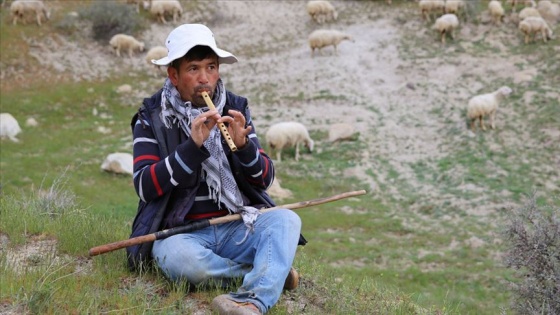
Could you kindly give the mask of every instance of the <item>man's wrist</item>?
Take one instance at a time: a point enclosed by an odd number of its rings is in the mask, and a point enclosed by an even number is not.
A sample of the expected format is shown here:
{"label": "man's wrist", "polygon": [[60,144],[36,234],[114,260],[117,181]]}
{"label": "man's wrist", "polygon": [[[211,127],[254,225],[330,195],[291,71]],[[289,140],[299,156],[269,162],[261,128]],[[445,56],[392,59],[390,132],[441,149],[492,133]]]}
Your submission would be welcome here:
{"label": "man's wrist", "polygon": [[247,146],[249,142],[249,138],[247,136],[243,139],[245,139],[244,144],[240,146],[238,146],[237,145],[238,149],[242,149],[246,147]]}

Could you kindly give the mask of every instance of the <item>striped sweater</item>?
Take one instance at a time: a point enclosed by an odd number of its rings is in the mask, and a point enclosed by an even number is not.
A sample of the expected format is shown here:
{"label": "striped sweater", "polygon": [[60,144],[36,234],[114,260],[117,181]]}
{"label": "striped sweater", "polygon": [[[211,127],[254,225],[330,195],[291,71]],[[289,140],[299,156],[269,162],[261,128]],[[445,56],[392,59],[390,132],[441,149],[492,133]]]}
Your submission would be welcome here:
{"label": "striped sweater", "polygon": [[[134,185],[137,193],[142,202],[148,203],[161,197],[167,193],[171,193],[171,203],[168,207],[169,214],[164,227],[169,228],[180,224],[187,218],[195,219],[226,214],[219,211],[225,208],[215,203],[209,196],[209,190],[201,171],[201,164],[210,154],[204,147],[198,148],[195,143],[182,132],[178,124],[174,123],[171,129],[165,131],[169,155],[163,157],[160,151],[160,145],[156,139],[149,115],[145,112],[140,112],[133,126]],[[252,126],[248,144],[241,149],[232,153],[226,143],[222,141],[223,146],[229,161],[235,160],[240,167],[240,171],[244,181],[259,191],[265,191],[271,184],[274,177],[274,168],[271,160],[263,150],[256,134],[246,99],[228,92],[226,104],[231,104],[225,107],[241,110],[244,114],[248,125]],[[245,205],[253,205],[245,190],[240,186]]]}

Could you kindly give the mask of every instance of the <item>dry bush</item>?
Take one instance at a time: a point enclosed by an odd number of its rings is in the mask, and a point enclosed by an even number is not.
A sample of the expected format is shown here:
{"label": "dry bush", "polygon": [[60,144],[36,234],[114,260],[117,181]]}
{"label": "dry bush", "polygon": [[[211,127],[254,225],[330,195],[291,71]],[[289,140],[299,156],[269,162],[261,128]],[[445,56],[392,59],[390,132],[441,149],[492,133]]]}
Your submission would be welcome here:
{"label": "dry bush", "polygon": [[507,267],[515,269],[517,278],[512,285],[514,296],[514,309],[520,314],[560,314],[560,209],[556,207],[537,206],[536,197],[534,193],[525,206],[512,211],[505,234],[509,247],[504,257]]}
{"label": "dry bush", "polygon": [[96,1],[90,6],[80,11],[80,16],[92,23],[92,32],[94,40],[103,41],[108,41],[114,34],[123,33],[131,35],[141,31],[144,27],[144,20],[131,6],[121,3],[105,1]]}

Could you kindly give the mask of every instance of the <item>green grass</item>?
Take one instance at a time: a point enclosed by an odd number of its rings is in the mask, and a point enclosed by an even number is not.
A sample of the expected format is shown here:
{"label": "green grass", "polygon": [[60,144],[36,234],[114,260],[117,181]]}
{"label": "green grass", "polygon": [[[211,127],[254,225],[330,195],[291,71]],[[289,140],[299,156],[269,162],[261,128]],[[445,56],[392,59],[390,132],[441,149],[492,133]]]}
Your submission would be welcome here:
{"label": "green grass", "polygon": [[[299,210],[303,223],[303,233],[310,243],[298,249],[295,265],[303,277],[299,290],[286,293],[270,314],[489,314],[508,313],[511,297],[506,282],[517,280],[499,259],[505,247],[499,234],[507,214],[504,208],[521,202],[536,188],[540,193],[537,203],[558,208],[559,200],[556,136],[560,118],[556,87],[560,81],[559,65],[555,57],[558,39],[546,45],[507,45],[503,52],[487,42],[489,35],[467,47],[452,41],[449,52],[441,49],[432,33],[426,32],[422,38],[410,33],[404,36],[399,56],[421,66],[424,61],[436,58],[449,65],[456,65],[462,55],[483,56],[510,54],[530,62],[516,64],[516,68],[536,67],[540,71],[533,81],[516,86],[506,111],[498,112],[499,129],[470,135],[452,123],[454,118],[444,98],[428,111],[434,120],[448,122],[440,131],[445,154],[404,164],[413,171],[414,181],[410,181],[392,161],[392,157],[370,152],[373,167],[364,171],[379,185],[366,195]],[[55,314],[78,313],[191,313],[207,305],[219,290],[188,289],[185,285],[169,283],[156,271],[138,275],[127,272],[123,250],[91,258],[86,255],[91,247],[128,238],[137,200],[130,176],[118,176],[103,172],[99,167],[106,155],[115,151],[131,152],[130,120],[141,100],[117,94],[115,90],[120,84],[149,80],[145,74],[132,73],[97,82],[30,82],[25,85],[3,83],[0,98],[1,112],[11,112],[20,123],[33,116],[40,124],[36,127],[26,127],[16,144],[2,139],[0,153],[0,233],[9,239],[0,252],[0,303],[20,312]],[[311,156],[303,152],[300,162],[293,161],[294,150],[285,151],[278,172],[283,187],[292,191],[295,195],[281,204],[318,198],[367,187],[360,179],[344,176],[346,170],[362,163],[361,153],[372,145],[357,137],[354,141],[330,144],[324,131],[313,131],[317,149]],[[280,95],[272,83],[246,93],[252,103],[285,104],[317,101],[341,104],[349,101],[345,95],[326,89],[310,97],[297,90],[290,95]],[[1,66],[38,66],[21,58],[27,50],[19,35],[38,36],[51,30],[48,25],[39,32],[33,26],[1,27],[2,45]],[[14,271],[11,251],[56,241],[56,248],[30,255],[18,264],[26,267],[21,274]],[[420,81],[416,86],[420,98],[429,89],[442,88]],[[356,10],[378,8],[382,4],[355,2],[351,7]],[[417,17],[414,4],[403,2],[411,17]],[[518,39],[514,29],[503,39],[512,44]],[[531,102],[526,105],[524,94],[536,92]],[[437,191],[437,196],[425,194],[424,186]],[[367,102],[363,106],[380,115],[380,111]],[[253,54],[267,53],[270,47],[262,47]],[[421,125],[410,113],[405,120]],[[340,15],[348,21],[354,13],[350,11]],[[102,134],[98,127],[110,128],[112,133]],[[373,121],[371,126],[384,126],[384,120]],[[488,214],[472,212],[482,206]],[[6,25],[6,11],[2,11],[2,25]],[[495,84],[513,84],[510,78]],[[463,78],[472,80],[475,75],[467,73]],[[453,91],[446,91],[446,96],[453,97]],[[92,115],[95,107],[100,115]]]}
{"label": "green grass", "polygon": [[[2,149],[0,153],[2,182],[2,190],[4,194],[13,194],[31,187],[50,187],[52,182],[64,172],[68,173],[68,184],[78,196],[88,210],[96,213],[119,216],[127,220],[135,210],[134,204],[136,199],[132,186],[132,178],[128,176],[118,176],[103,172],[100,167],[107,154],[117,151],[131,152],[130,144],[131,138],[129,122],[137,107],[122,105],[121,98],[115,93],[115,87],[127,81],[115,81],[109,80],[97,83],[63,84],[50,88],[38,88],[10,93],[2,93],[0,100],[3,111],[12,113],[18,121],[23,122],[29,117],[34,117],[39,123],[38,127],[26,128],[19,136],[21,143],[2,141]],[[106,119],[92,114],[94,108],[112,118]],[[112,130],[111,134],[104,134],[98,131],[100,125]],[[119,191],[119,194],[106,194],[110,191]],[[94,93],[87,92],[92,88]]]}

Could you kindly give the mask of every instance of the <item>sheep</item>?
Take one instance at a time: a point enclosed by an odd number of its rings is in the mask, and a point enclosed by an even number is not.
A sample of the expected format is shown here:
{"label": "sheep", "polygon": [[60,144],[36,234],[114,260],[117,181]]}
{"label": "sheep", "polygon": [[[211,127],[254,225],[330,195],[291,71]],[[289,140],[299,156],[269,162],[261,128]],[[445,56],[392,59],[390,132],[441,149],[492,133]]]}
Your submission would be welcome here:
{"label": "sheep", "polygon": [[47,21],[50,19],[50,14],[42,0],[16,0],[11,3],[10,9],[10,13],[13,21],[13,25],[17,25],[18,18],[24,21],[27,15],[35,14],[37,23],[40,27],[42,25],[41,22],[43,15]]}
{"label": "sheep", "polygon": [[280,177],[279,179],[276,175],[271,185],[267,188],[267,192],[270,196],[271,197],[275,199],[282,199],[291,198],[294,194],[289,190],[282,187],[280,186],[281,182]]}
{"label": "sheep", "polygon": [[433,29],[437,30],[440,35],[441,33],[441,41],[444,45],[446,41],[445,39],[447,33],[454,40],[453,32],[459,25],[459,20],[455,14],[445,14],[440,17],[436,19]]}
{"label": "sheep", "polygon": [[140,52],[144,52],[144,43],[139,41],[132,36],[124,34],[116,34],[111,38],[109,42],[110,46],[114,49],[116,55],[120,57],[122,52],[126,50],[130,58],[132,58],[132,55],[135,50],[139,50]]}
{"label": "sheep", "polygon": [[161,23],[166,24],[167,22],[164,15],[168,14],[172,15],[174,24],[177,22],[177,18],[182,16],[183,10],[181,3],[177,0],[152,0],[150,8],[150,13],[156,17]]}
{"label": "sheep", "polygon": [[336,20],[338,15],[337,11],[334,7],[329,1],[323,0],[312,0],[307,3],[307,11],[313,20],[320,24],[327,21]]}
{"label": "sheep", "polygon": [[461,13],[466,14],[466,5],[464,1],[462,0],[447,0],[445,3],[444,8],[444,12],[450,14],[448,13],[452,13],[458,15]]}
{"label": "sheep", "polygon": [[518,20],[521,21],[530,16],[542,17],[541,16],[539,12],[536,8],[532,7],[526,7],[519,12],[518,16]]}
{"label": "sheep", "polygon": [[500,1],[494,0],[493,0],[489,2],[488,7],[489,12],[491,17],[494,24],[499,25],[503,20],[505,15],[505,11]]}
{"label": "sheep", "polygon": [[0,113],[0,138],[7,138],[14,142],[20,142],[16,137],[17,133],[18,134],[22,131],[17,120],[9,113]]}
{"label": "sheep", "polygon": [[147,63],[151,66],[154,66],[157,70],[161,70],[161,66],[153,64],[151,60],[156,60],[164,57],[167,56],[168,52],[167,48],[163,46],[154,46],[148,51],[145,59]]}
{"label": "sheep", "polygon": [[101,169],[105,171],[114,173],[119,174],[126,174],[133,175],[133,156],[129,153],[122,153],[116,152],[118,153],[112,153],[107,156],[101,165]]}
{"label": "sheep", "polygon": [[559,21],[560,21],[560,5],[557,3],[553,3],[550,1],[546,0],[542,0],[538,2],[537,8],[541,16],[550,23],[555,23]]}
{"label": "sheep", "polygon": [[467,110],[467,116],[471,122],[471,129],[475,132],[475,123],[476,119],[480,119],[480,126],[482,130],[486,130],[486,129],[483,123],[483,116],[490,116],[490,124],[492,129],[495,129],[495,124],[494,120],[497,108],[501,100],[506,97],[512,93],[512,89],[507,86],[502,86],[497,90],[493,92],[485,94],[477,95],[471,98],[468,103]]}
{"label": "sheep", "polygon": [[542,10],[549,10],[552,6],[552,2],[548,0],[540,0],[537,5],[537,9]]}
{"label": "sheep", "polygon": [[445,1],[443,0],[421,0],[418,2],[422,17],[424,20],[431,21],[430,14],[432,13],[436,13],[436,15],[439,13],[443,14],[445,9]]}
{"label": "sheep", "polygon": [[313,152],[314,142],[309,136],[307,128],[301,123],[293,121],[288,121],[286,122],[280,122],[272,125],[267,131],[265,136],[268,147],[272,150],[276,151],[276,159],[281,162],[281,151],[286,148],[295,147],[295,160],[299,161],[299,145],[302,144],[307,148],[309,152]]}
{"label": "sheep", "polygon": [[311,56],[313,59],[315,49],[318,49],[319,54],[321,54],[321,50],[322,48],[330,45],[334,46],[335,55],[338,55],[337,46],[344,40],[348,40],[353,41],[352,36],[337,30],[321,29],[313,31],[309,36],[308,39],[311,50]]}
{"label": "sheep", "polygon": [[519,29],[525,36],[525,44],[529,44],[531,33],[535,40],[537,33],[540,33],[542,38],[545,43],[552,38],[553,32],[546,22],[542,17],[529,16],[519,23]]}

